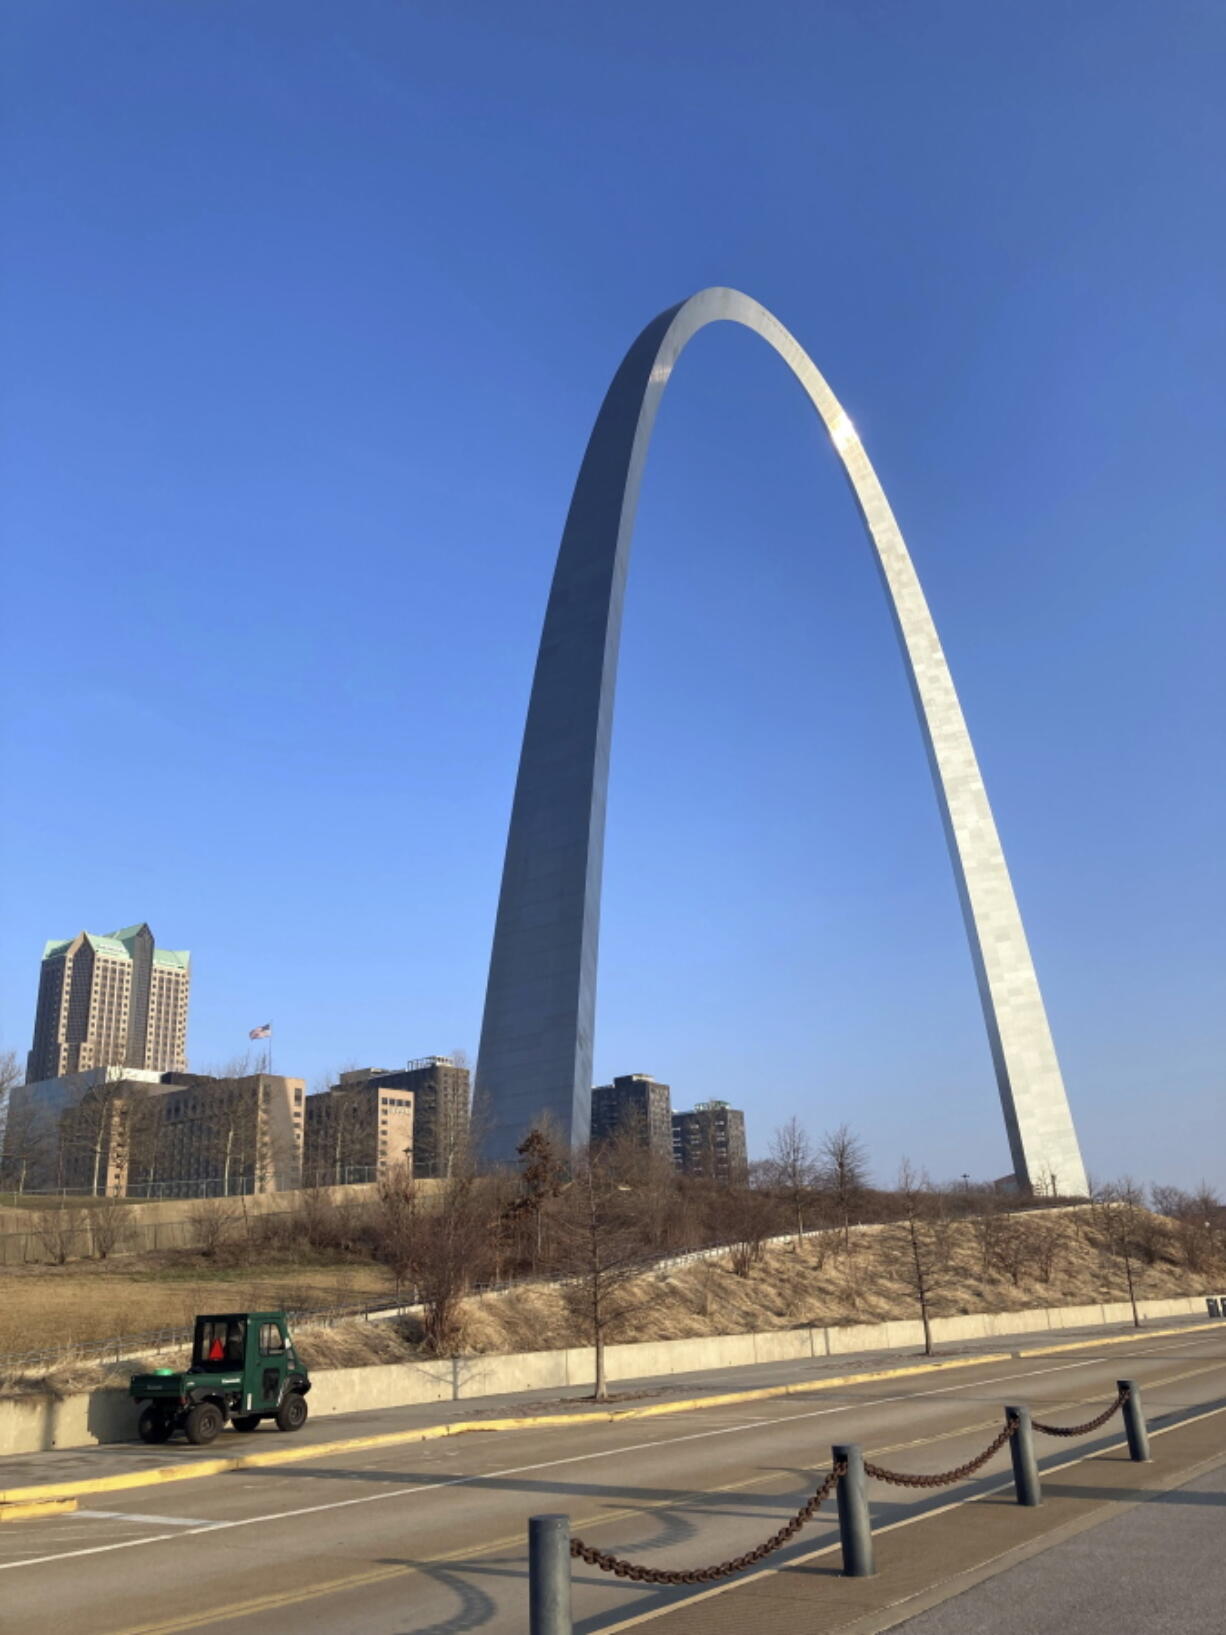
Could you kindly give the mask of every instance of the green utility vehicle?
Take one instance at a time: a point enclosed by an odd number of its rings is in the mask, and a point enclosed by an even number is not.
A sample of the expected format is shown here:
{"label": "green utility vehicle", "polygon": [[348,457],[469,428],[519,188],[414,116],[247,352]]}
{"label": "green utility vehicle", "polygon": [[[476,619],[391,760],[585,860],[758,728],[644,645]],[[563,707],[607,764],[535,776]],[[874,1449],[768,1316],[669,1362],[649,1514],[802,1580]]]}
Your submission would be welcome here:
{"label": "green utility vehicle", "polygon": [[200,1445],[212,1442],[229,1421],[238,1432],[254,1432],[261,1419],[272,1418],[281,1431],[299,1431],[308,1418],[306,1394],[311,1389],[307,1368],[298,1360],[284,1311],[197,1316],[191,1362],[186,1373],[163,1370],[132,1376],[128,1394],[143,1405],[139,1420],[139,1435],[146,1443],[163,1443],[181,1428],[190,1443]]}

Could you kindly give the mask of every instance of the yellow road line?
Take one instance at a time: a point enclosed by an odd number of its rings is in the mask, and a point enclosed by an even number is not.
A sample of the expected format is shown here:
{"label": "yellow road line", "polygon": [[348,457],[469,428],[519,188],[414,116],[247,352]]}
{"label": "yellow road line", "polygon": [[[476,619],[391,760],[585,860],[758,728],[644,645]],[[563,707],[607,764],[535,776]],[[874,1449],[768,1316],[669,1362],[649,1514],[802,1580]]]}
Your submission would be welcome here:
{"label": "yellow road line", "polygon": [[[175,1635],[213,1623],[297,1605],[326,1596],[417,1573],[432,1566],[460,1560],[475,1560],[503,1549],[523,1546],[523,1528],[475,1548],[465,1546],[424,1558],[417,1562],[383,1566],[312,1586],[275,1593],[150,1624],[128,1627],[114,1635]],[[700,1497],[739,1491],[774,1480],[778,1473],[770,1471],[707,1489],[695,1489],[680,1498],[672,1496],[576,1519],[571,1526],[576,1533],[586,1534],[595,1528],[664,1508],[680,1508]],[[996,1419],[960,1426],[925,1437],[870,1450],[873,1458],[904,1450],[929,1445],[996,1425]],[[1221,1367],[1219,1360],[1211,1364],[1147,1382],[1146,1389],[1161,1387]],[[780,1569],[767,1567],[753,1577],[766,1576]],[[838,1547],[835,1543],[811,1554],[824,1554]],[[1063,1406],[1077,1406],[1093,1398],[1080,1398]],[[660,1615],[655,1612],[645,1615],[644,1620]],[[1159,1427],[1150,1434],[1162,1434]],[[1066,1464],[1080,1462],[1076,1457]]]}
{"label": "yellow road line", "polygon": [[1017,1357],[1029,1357],[1192,1333],[1222,1326],[1210,1322],[1010,1352],[997,1352],[930,1361],[872,1372],[803,1380],[779,1386],[753,1388],[655,1404],[639,1408],[456,1421],[404,1430],[277,1449],[233,1457],[200,1460],[67,1482],[51,1482],[0,1491],[0,1504],[111,1492],[323,1458],[470,1433],[611,1423],[727,1406],[968,1367],[986,1366]]}
{"label": "yellow road line", "polygon": [[69,1482],[47,1483],[0,1492],[0,1503],[118,1491],[263,1467],[279,1465],[469,1433],[620,1422],[787,1396],[1007,1361],[1012,1353],[1002,1352],[904,1366],[875,1372],[796,1381],[789,1384],[686,1399],[639,1408],[459,1421],[353,1438],[284,1448],[240,1456],[196,1461]]}
{"label": "yellow road line", "polygon": [[1064,1352],[1180,1335],[1218,1328],[1226,1337],[1226,1324],[1211,1321],[1172,1328],[1151,1330],[1139,1329],[1128,1334],[1059,1344],[1021,1350],[1016,1354],[1020,1357],[1042,1356]]}
{"label": "yellow road line", "polygon": [[0,1523],[36,1519],[70,1513],[77,1509],[77,1499],[54,1498],[23,1502],[0,1502]]}

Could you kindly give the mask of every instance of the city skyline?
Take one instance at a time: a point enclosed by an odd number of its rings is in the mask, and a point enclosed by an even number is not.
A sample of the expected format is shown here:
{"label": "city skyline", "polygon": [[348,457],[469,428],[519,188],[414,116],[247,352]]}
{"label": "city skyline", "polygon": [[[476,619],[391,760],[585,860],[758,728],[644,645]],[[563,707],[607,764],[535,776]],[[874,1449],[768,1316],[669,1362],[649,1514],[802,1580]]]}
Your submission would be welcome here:
{"label": "city skyline", "polygon": [[[714,281],[746,288],[786,317],[836,384],[906,528],[981,756],[1091,1173],[1222,1184],[1221,757],[1220,403],[1212,355],[1223,226],[1206,210],[1221,110],[1203,14],[1079,10],[1019,32],[1003,14],[897,14],[885,30],[855,8],[822,8],[754,32],[717,6],[716,27],[665,29],[634,0],[617,22],[560,8],[543,18],[365,13],[332,51],[317,7],[273,4],[247,22],[243,52],[192,8],[176,8],[152,36],[131,9],[79,15],[65,56],[52,8],[26,7],[23,70],[6,97],[23,160],[0,181],[21,254],[5,268],[7,604],[19,610],[6,656],[0,1043],[23,1057],[31,1042],[33,968],[45,937],[139,913],[194,950],[190,1062],[222,1067],[271,1015],[278,1063],[317,1083],[355,1059],[396,1063],[414,1048],[476,1048],[492,914],[537,629],[568,492],[602,388],[643,315]],[[1006,1169],[988,1052],[923,761],[870,564],[839,543],[853,526],[836,469],[754,340],[721,325],[690,347],[657,431],[626,626],[610,804],[595,1083],[633,1062],[654,1066],[682,1098],[754,1095],[753,1150],[794,1112],[814,1131],[848,1121],[887,1178],[904,1152],[937,1174]]]}

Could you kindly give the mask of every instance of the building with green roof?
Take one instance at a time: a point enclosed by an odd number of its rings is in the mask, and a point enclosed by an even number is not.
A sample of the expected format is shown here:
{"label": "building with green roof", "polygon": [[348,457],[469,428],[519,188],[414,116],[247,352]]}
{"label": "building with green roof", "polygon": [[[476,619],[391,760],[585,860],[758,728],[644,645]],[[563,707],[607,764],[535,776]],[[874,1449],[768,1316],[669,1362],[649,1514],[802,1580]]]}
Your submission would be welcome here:
{"label": "building with green roof", "polygon": [[185,950],[159,949],[148,925],[143,922],[103,935],[83,931],[72,939],[47,941],[43,950],[33,1043],[27,1062],[28,1084],[109,1066],[158,1071],[185,1071],[187,1016],[190,981],[190,954]]}

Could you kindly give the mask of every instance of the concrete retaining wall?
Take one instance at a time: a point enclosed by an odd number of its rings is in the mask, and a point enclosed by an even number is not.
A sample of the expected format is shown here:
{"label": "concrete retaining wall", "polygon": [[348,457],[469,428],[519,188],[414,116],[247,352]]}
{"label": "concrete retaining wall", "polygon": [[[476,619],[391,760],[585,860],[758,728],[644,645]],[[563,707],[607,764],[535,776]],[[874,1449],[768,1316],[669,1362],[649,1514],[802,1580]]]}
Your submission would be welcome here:
{"label": "concrete retaining wall", "polygon": [[[591,1385],[594,1375],[594,1351],[588,1347],[544,1352],[478,1356],[404,1364],[389,1364],[315,1372],[310,1404],[315,1418],[360,1410],[464,1400],[499,1394]],[[902,1321],[615,1345],[607,1347],[607,1370],[610,1381],[869,1351],[910,1349],[923,1344],[923,1330],[919,1321]],[[129,1440],[136,1436],[136,1407],[123,1392],[108,1390],[58,1400],[44,1397],[0,1399],[0,1456]],[[1126,1302],[1102,1305],[973,1314],[932,1320],[937,1344],[1010,1335],[1053,1335],[1056,1344],[1062,1329],[1129,1322],[1132,1310]],[[1142,1317],[1154,1320],[1207,1313],[1203,1295],[1138,1302]]]}

